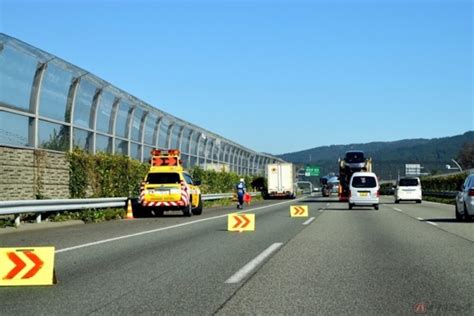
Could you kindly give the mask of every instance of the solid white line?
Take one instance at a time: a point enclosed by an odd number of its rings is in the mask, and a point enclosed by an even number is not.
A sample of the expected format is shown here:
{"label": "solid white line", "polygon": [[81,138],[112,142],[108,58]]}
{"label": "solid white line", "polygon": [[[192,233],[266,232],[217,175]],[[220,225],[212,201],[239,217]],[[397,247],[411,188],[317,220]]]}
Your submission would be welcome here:
{"label": "solid white line", "polygon": [[[89,247],[93,246],[125,239],[144,235],[158,232],[180,227],[194,224],[221,218],[229,216],[227,214],[211,217],[197,220],[179,224],[165,227],[127,235],[120,236],[88,243],[70,247],[61,249],[55,251],[55,253],[61,253],[83,248]],[[287,203],[291,203],[295,201],[295,200],[290,200],[273,204],[250,209],[232,213],[243,213],[250,212],[267,208]],[[301,200],[302,198],[296,200]]]}
{"label": "solid white line", "polygon": [[225,283],[237,283],[241,281],[243,279],[249,274],[261,263],[269,256],[284,244],[280,242],[273,244],[244,266],[232,276],[227,280],[226,279]]}
{"label": "solid white line", "polygon": [[324,210],[325,209],[320,209],[319,212],[323,212]]}
{"label": "solid white line", "polygon": [[308,220],[303,223],[303,225],[307,225],[311,223],[315,218],[316,217],[312,217],[308,219]]}
{"label": "solid white line", "polygon": [[331,203],[327,203],[326,206],[329,206],[330,204]]}
{"label": "solid white line", "polygon": [[403,212],[401,209],[393,207],[395,208],[392,208],[396,211],[401,212]]}
{"label": "solid white line", "polygon": [[426,223],[436,226],[438,226],[438,224],[430,221],[426,221]]}
{"label": "solid white line", "polygon": [[423,218],[419,217],[416,218],[421,221],[424,220]]}

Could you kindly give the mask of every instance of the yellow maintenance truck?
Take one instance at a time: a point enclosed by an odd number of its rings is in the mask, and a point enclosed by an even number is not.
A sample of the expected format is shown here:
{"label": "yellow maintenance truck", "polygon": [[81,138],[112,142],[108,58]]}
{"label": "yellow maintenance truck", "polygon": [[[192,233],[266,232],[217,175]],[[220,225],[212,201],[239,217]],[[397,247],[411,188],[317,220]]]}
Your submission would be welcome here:
{"label": "yellow maintenance truck", "polygon": [[201,182],[193,180],[189,173],[185,171],[182,165],[180,157],[180,151],[175,149],[168,150],[152,150],[151,166],[144,180],[141,185],[135,214],[140,215],[149,215],[162,216],[165,211],[182,211],[184,216],[201,215],[203,209],[201,192],[198,186]]}

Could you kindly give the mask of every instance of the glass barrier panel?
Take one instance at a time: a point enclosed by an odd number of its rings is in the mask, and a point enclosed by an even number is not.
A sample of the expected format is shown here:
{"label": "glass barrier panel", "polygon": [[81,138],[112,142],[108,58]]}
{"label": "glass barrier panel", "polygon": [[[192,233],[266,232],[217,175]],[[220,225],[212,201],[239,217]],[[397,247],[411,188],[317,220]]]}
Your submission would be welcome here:
{"label": "glass barrier panel", "polygon": [[0,52],[0,102],[4,103],[10,106],[29,111],[30,105],[30,99],[34,77],[36,72],[38,62],[34,57],[21,53],[7,46]]}
{"label": "glass barrier panel", "polygon": [[48,64],[44,76],[40,92],[39,111],[40,116],[47,117],[62,121],[69,122],[71,117],[66,112],[67,100],[72,81],[73,74],[53,64]]}
{"label": "glass barrier panel", "polygon": [[29,146],[28,136],[29,124],[29,119],[28,117],[11,113],[2,111],[0,111],[0,144],[10,145],[15,146]]}

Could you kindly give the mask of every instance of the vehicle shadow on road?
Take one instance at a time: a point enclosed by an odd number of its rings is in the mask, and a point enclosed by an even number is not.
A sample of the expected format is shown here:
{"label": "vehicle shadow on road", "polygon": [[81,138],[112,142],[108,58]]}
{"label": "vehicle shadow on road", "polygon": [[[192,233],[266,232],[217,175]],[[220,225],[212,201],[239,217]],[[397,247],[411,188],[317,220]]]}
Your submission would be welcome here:
{"label": "vehicle shadow on road", "polygon": [[350,212],[367,211],[371,211],[380,212],[377,210],[372,209],[374,208],[365,207],[367,208],[361,207],[355,207],[351,210],[350,211],[347,207],[345,208],[332,208],[324,209],[325,212],[330,211],[343,211]]}
{"label": "vehicle shadow on road", "polygon": [[345,202],[340,202],[337,200],[333,199],[329,199],[325,198],[327,199],[306,199],[298,202],[300,202],[300,203],[304,202],[311,203],[347,203]]}
{"label": "vehicle shadow on road", "polygon": [[425,219],[421,221],[426,222],[432,222],[449,223],[466,223],[466,221],[460,221],[455,218],[436,218],[432,219]]}

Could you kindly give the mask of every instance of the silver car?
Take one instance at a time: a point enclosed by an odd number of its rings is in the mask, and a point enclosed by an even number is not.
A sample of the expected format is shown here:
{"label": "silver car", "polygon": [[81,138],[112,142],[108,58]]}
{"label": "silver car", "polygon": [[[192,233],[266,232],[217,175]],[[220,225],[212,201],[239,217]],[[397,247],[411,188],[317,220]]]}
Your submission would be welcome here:
{"label": "silver car", "polygon": [[456,197],[455,214],[457,220],[462,220],[463,218],[467,221],[471,219],[472,216],[474,216],[474,174],[468,175],[460,189]]}

